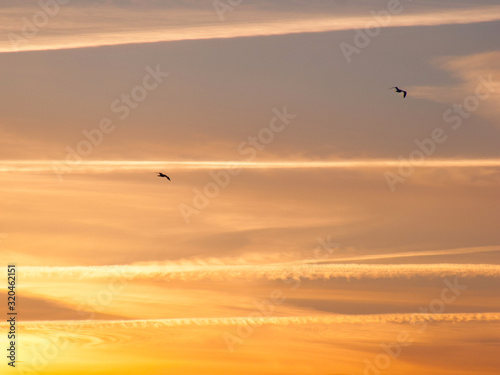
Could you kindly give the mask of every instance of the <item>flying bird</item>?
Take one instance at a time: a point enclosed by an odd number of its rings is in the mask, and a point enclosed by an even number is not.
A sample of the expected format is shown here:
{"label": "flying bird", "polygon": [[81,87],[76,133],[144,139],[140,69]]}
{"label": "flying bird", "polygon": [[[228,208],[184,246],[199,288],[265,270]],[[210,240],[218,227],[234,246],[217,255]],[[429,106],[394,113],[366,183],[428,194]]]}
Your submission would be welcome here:
{"label": "flying bird", "polygon": [[403,93],[403,97],[404,99],[407,95],[407,91],[405,91],[401,89],[400,89],[397,87],[391,87],[391,89],[394,88],[397,93]]}
{"label": "flying bird", "polygon": [[170,178],[166,175],[160,172],[156,172],[158,173],[157,177],[162,177],[167,178],[170,182]]}

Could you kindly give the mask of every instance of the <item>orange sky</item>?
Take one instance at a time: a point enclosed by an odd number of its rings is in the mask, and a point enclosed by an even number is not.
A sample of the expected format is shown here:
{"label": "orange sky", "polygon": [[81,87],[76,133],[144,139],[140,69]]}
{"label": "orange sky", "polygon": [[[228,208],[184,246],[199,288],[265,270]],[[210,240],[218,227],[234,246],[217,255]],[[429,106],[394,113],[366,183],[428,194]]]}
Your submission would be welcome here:
{"label": "orange sky", "polygon": [[[492,0],[404,2],[389,16],[389,1],[301,1],[206,2],[195,0],[168,2],[149,0],[73,2],[44,9],[27,2],[12,3],[0,0],[0,64],[4,73],[0,87],[0,275],[6,281],[7,264],[17,264],[17,365],[12,369],[3,358],[1,374],[199,374],[484,375],[497,374],[500,319],[500,247],[498,227],[500,216],[500,121],[499,8]],[[0,322],[0,347],[9,348],[6,318]],[[394,85],[409,91],[406,98],[388,89]],[[1,299],[7,300],[7,284],[0,285]],[[172,181],[155,176],[162,170]]]}

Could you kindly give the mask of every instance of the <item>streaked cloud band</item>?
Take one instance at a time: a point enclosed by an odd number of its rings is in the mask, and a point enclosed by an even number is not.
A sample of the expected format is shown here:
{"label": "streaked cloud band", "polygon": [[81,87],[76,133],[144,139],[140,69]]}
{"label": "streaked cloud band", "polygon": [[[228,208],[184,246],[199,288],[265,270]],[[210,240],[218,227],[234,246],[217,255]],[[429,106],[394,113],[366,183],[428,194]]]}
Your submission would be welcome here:
{"label": "streaked cloud band", "polygon": [[137,266],[99,266],[77,267],[19,267],[24,279],[55,278],[90,279],[110,278],[129,279],[149,279],[190,281],[207,279],[228,280],[240,278],[253,279],[282,280],[290,278],[325,279],[333,279],[337,278],[350,279],[408,278],[419,277],[452,277],[468,278],[480,276],[495,278],[500,278],[500,265],[478,264],[338,264],[319,264],[282,263],[267,265],[211,265]]}
{"label": "streaked cloud band", "polygon": [[[38,36],[14,47],[8,40],[0,43],[0,53],[9,53],[14,52],[69,49],[131,44],[177,41],[281,35],[303,33],[314,33],[347,30],[363,29],[368,25],[373,25],[376,19],[372,16],[311,17],[305,19],[297,14],[296,18],[256,22],[251,19],[232,23],[222,23],[215,21],[212,15],[203,22],[190,25],[165,25],[155,21],[147,28],[132,30],[128,29],[116,31],[119,21],[114,25],[112,16],[108,14],[108,22],[109,26],[100,32],[85,33],[81,31],[89,29],[91,25],[86,25],[89,21],[79,16],[72,16],[74,22],[81,25],[82,29],[77,34],[70,29],[54,36],[50,33]],[[390,18],[388,22],[378,23],[379,27],[407,27],[448,25],[500,21],[500,7],[495,6],[449,11],[431,11],[414,14],[401,14]],[[58,28],[61,32],[61,27],[68,23],[68,19],[59,25],[59,20],[55,19],[47,28]],[[97,24],[94,28],[99,29],[103,25]]]}
{"label": "streaked cloud band", "polygon": [[[263,317],[259,318],[245,317],[203,318],[160,319],[148,320],[103,320],[97,321],[93,320],[71,321],[39,321],[19,322],[20,327],[24,329],[59,329],[63,330],[69,326],[77,326],[81,328],[145,328],[150,327],[155,328],[187,326],[230,326],[250,324],[273,325],[299,325],[322,324],[377,324],[394,323],[445,322],[457,323],[478,322],[495,322],[500,321],[500,313],[462,313],[428,314],[413,313],[403,314],[381,314],[359,315],[326,315],[282,317]],[[6,323],[1,323],[0,327],[6,327]]]}
{"label": "streaked cloud band", "polygon": [[[55,171],[59,168],[66,168],[76,173],[134,172],[139,171],[155,171],[159,168],[178,169],[224,169],[228,168],[257,169],[294,169],[327,168],[353,169],[360,168],[392,168],[401,166],[402,161],[393,159],[369,159],[365,160],[308,161],[264,161],[260,162],[240,161],[84,161],[68,163],[64,161],[50,160],[10,160],[0,161],[0,172],[38,172],[42,173]],[[412,166],[416,168],[421,167],[427,168],[444,167],[454,168],[467,167],[500,167],[500,159],[436,159],[434,160],[426,160]]]}

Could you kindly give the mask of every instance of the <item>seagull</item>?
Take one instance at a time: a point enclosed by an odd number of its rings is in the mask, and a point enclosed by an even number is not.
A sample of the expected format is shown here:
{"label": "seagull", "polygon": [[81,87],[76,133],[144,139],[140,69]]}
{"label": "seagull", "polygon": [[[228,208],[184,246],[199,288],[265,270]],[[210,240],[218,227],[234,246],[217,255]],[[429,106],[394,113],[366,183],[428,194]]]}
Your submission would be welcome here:
{"label": "seagull", "polygon": [[170,182],[170,178],[166,175],[160,172],[156,172],[158,173],[157,177],[162,177],[167,178]]}
{"label": "seagull", "polygon": [[407,95],[407,91],[405,91],[401,89],[400,89],[397,87],[391,87],[391,89],[393,88],[395,89],[397,93],[403,93],[403,97],[404,99]]}

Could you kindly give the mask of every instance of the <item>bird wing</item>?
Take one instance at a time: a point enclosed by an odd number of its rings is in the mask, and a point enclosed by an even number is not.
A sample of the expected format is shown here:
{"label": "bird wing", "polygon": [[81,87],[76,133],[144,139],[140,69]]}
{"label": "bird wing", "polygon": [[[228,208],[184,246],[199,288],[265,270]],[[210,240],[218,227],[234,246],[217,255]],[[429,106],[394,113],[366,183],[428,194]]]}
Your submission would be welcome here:
{"label": "bird wing", "polygon": [[165,174],[165,176],[170,182],[171,179],[167,176]]}
{"label": "bird wing", "polygon": [[403,91],[403,97],[404,99],[407,95],[407,92],[405,91]]}

